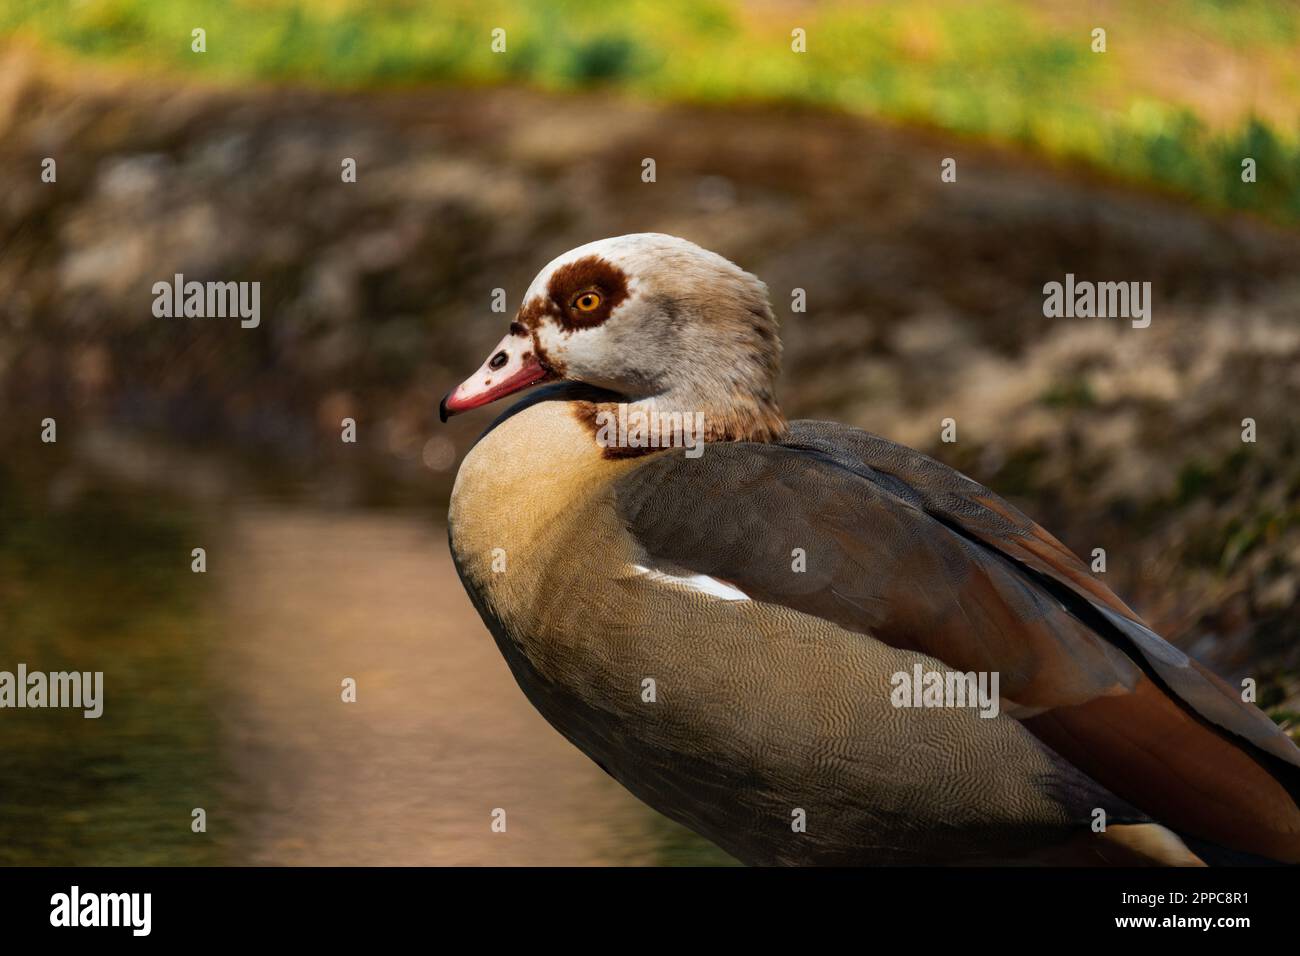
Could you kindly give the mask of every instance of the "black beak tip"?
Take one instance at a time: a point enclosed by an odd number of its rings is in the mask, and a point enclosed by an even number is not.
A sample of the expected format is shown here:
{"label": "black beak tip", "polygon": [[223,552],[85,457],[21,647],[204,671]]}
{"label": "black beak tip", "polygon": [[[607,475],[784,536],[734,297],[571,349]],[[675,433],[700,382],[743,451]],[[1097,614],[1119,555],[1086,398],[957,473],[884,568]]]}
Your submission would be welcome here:
{"label": "black beak tip", "polygon": [[445,423],[448,421],[449,415],[447,408],[447,400],[450,396],[452,392],[448,392],[442,399],[439,406],[439,416],[440,422]]}

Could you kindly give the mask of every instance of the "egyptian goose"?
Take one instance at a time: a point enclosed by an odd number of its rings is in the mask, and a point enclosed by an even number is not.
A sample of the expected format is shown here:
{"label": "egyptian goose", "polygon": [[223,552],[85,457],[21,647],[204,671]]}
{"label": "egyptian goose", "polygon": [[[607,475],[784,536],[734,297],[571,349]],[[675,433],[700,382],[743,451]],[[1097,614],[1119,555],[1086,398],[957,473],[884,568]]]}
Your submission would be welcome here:
{"label": "egyptian goose", "polygon": [[[637,797],[750,864],[1149,863],[1300,862],[1300,749],[1226,683],[1159,637],[1056,539],[988,489],[916,451],[839,423],[784,420],[774,394],[781,347],[764,283],[724,258],[671,235],[635,234],[594,242],[557,257],[535,278],[509,331],[481,368],[443,399],[443,418],[549,382],[502,414],[464,458],[449,509],[450,546],[462,581],[524,693],[548,721]],[[960,673],[997,679],[996,707],[981,711],[929,690]],[[914,675],[928,694],[902,689]]]}

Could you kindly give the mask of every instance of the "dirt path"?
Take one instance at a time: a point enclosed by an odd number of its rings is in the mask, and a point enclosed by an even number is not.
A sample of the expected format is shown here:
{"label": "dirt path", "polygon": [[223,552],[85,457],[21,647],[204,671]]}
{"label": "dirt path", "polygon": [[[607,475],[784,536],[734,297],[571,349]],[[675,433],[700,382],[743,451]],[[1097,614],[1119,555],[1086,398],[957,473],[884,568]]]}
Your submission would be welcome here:
{"label": "dirt path", "polygon": [[[652,862],[655,852],[652,814],[552,730],[527,704],[458,583],[447,551],[445,530],[411,518],[342,512],[245,510],[236,513],[224,552],[209,551],[210,568],[222,572],[227,608],[218,668],[234,689],[223,721],[234,778],[231,787],[240,845],[239,863],[291,865],[582,864]],[[358,681],[357,703],[342,703],[339,682],[349,675]],[[499,806],[507,811],[507,832],[491,833],[491,811]]]}

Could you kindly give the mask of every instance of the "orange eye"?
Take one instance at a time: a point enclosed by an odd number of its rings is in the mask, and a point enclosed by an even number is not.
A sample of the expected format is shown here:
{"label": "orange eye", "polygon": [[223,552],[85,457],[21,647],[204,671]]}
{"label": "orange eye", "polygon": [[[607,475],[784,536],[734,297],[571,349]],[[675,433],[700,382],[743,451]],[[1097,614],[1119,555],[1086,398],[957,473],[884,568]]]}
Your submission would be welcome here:
{"label": "orange eye", "polygon": [[583,293],[576,298],[573,303],[573,307],[582,312],[591,312],[597,309],[600,305],[602,301],[600,295],[594,292],[589,291]]}

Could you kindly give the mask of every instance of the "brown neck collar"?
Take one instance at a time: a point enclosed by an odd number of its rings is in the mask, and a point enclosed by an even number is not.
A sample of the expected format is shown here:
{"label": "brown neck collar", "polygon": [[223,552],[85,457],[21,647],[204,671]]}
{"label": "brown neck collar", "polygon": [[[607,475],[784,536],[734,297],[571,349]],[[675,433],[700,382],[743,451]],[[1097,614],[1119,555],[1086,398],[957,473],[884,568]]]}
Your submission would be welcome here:
{"label": "brown neck collar", "polygon": [[767,443],[777,441],[786,433],[787,423],[775,401],[748,401],[710,407],[702,403],[679,403],[660,398],[626,402],[616,398],[584,398],[573,402],[574,414],[601,447],[603,456],[610,459],[634,457],[680,446],[689,452],[704,444],[716,442],[748,442]]}

